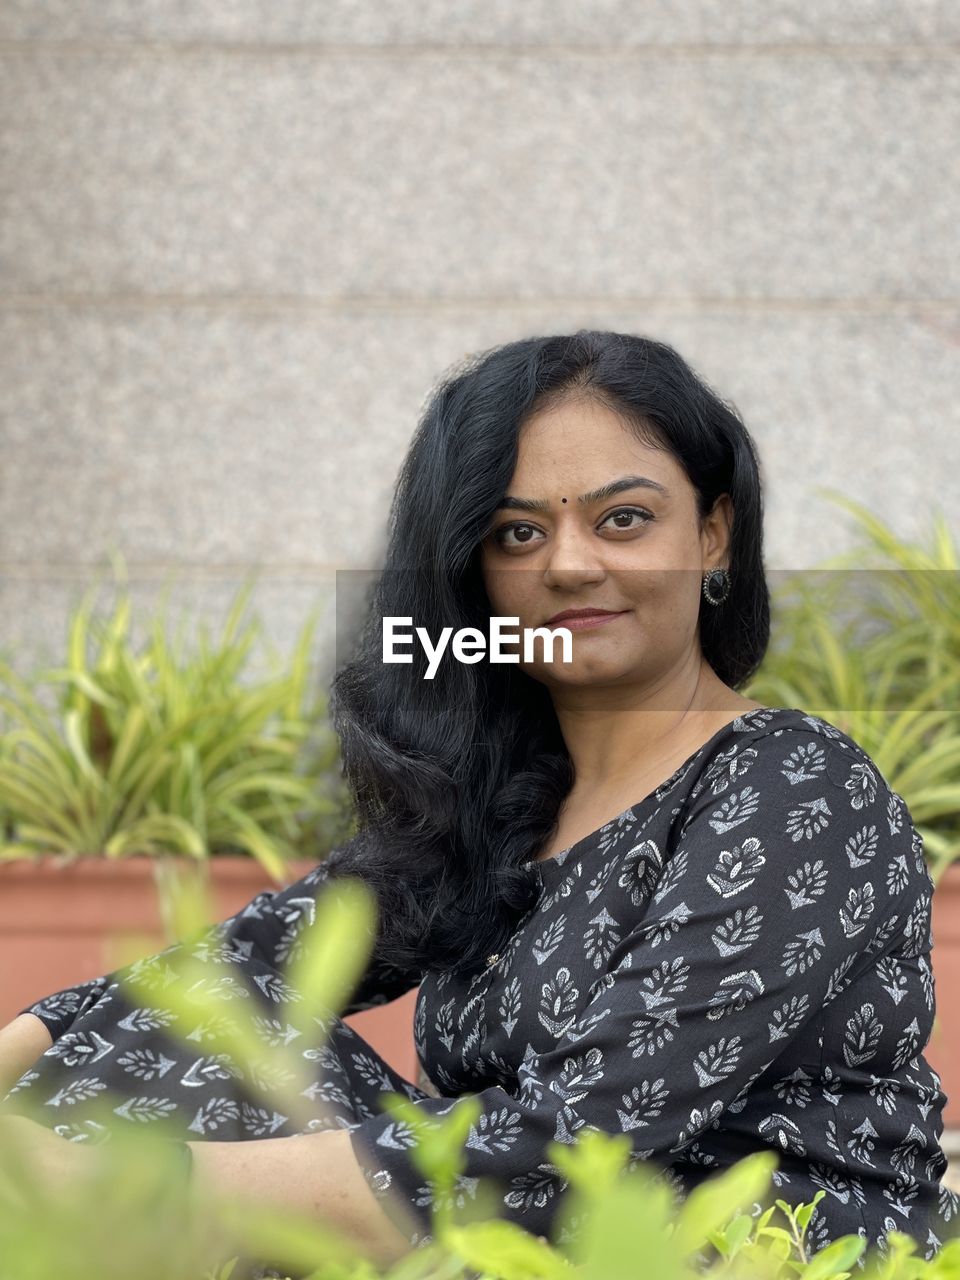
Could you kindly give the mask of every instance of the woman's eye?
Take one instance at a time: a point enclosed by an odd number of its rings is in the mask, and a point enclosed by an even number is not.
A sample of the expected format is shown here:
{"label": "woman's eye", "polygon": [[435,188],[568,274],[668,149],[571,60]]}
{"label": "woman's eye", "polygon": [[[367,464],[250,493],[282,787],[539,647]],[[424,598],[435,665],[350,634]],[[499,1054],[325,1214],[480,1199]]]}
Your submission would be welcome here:
{"label": "woman's eye", "polygon": [[[639,508],[623,508],[609,514],[602,523],[601,527],[611,520],[618,521],[612,526],[614,529],[631,531],[642,526],[653,518],[649,513]],[[622,522],[624,517],[629,518],[635,518],[640,522],[637,524],[630,524]]]}
{"label": "woman's eye", "polygon": [[[539,532],[532,524],[518,522],[503,526],[497,530],[494,536],[498,545],[502,547],[514,547],[528,544],[536,539],[532,536]],[[506,541],[506,534],[517,534],[517,540],[512,542]]]}

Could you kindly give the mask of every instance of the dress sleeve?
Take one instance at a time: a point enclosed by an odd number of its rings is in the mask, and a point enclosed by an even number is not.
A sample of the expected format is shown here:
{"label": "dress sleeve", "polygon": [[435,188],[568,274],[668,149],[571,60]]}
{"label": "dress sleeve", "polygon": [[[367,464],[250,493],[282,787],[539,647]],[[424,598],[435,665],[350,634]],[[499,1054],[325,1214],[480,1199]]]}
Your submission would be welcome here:
{"label": "dress sleeve", "polygon": [[[255,958],[281,971],[285,967],[298,933],[313,921],[318,890],[334,877],[337,867],[349,870],[348,855],[357,835],[332,851],[303,877],[282,890],[264,889],[233,916],[197,932],[161,951],[153,959],[187,950],[201,958],[211,945],[227,945],[242,955]],[[46,1025],[55,1041],[132,966],[127,966],[49,995],[17,1012],[34,1014]],[[422,973],[397,970],[380,959],[374,945],[368,966],[349,1003],[342,1010],[344,1016],[388,1003],[420,984]]]}
{"label": "dress sleeve", "polygon": [[[466,1201],[477,1178],[489,1178],[502,1198],[501,1216],[538,1235],[549,1236],[566,1180],[545,1154],[550,1141],[572,1143],[581,1128],[631,1136],[630,1163],[649,1159],[663,1169],[736,1102],[797,1036],[892,940],[881,920],[902,905],[883,881],[891,861],[913,857],[909,821],[891,836],[873,772],[849,748],[793,730],[768,754],[760,753],[742,782],[692,795],[678,817],[672,858],[645,841],[630,851],[658,869],[636,921],[611,953],[607,969],[590,987],[587,1000],[552,1047],[524,1059],[514,1089],[496,1085],[473,1094],[482,1107],[465,1143],[463,1169],[453,1194]],[[432,1191],[409,1158],[415,1139],[409,1127],[381,1113],[351,1129],[351,1141],[363,1174],[386,1212],[417,1246],[429,1239]],[[457,1101],[426,1099],[414,1103],[423,1113],[442,1117]],[[866,801],[864,766],[873,775],[874,799]],[[793,767],[782,767],[794,746]]]}

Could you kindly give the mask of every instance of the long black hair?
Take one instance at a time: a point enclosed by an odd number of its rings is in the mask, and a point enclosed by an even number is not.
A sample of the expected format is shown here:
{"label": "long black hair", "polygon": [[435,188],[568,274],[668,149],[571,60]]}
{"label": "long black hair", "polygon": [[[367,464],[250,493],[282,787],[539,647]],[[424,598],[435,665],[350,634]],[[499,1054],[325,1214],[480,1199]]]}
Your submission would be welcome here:
{"label": "long black hair", "polygon": [[769,641],[769,595],[763,567],[761,480],[755,447],[735,408],[716,394],[669,344],[611,331],[581,330],[571,335],[534,336],[476,353],[440,380],[427,401],[399,476],[389,516],[387,549],[352,656],[332,680],[330,710],[360,830],[349,865],[377,894],[379,909],[378,957],[399,970],[471,970],[504,946],[520,917],[536,902],[536,869],[524,867],[552,833],[574,776],[549,692],[515,664],[441,662],[433,679],[422,679],[424,663],[413,643],[411,665],[382,662],[382,618],[409,617],[435,641],[444,627],[489,629],[490,606],[480,572],[480,548],[515,469],[521,424],[534,411],[569,394],[595,396],[614,409],[639,438],[674,455],[696,490],[701,521],[721,494],[729,493],[734,509],[729,557],[730,593],[719,607],[701,601],[699,625],[702,654],[721,680],[733,688],[744,685],[761,663]]}

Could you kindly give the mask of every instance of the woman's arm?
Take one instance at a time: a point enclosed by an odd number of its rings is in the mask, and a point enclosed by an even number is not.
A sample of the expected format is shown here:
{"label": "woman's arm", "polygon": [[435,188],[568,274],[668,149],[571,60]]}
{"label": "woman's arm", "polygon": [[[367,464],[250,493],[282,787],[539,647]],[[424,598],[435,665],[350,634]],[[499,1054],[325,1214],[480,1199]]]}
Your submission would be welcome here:
{"label": "woman's arm", "polygon": [[[235,1205],[284,1209],[313,1218],[340,1234],[377,1264],[387,1266],[410,1251],[404,1210],[399,1203],[390,1202],[389,1212],[398,1214],[403,1230],[392,1224],[385,1202],[379,1202],[369,1188],[357,1164],[347,1130],[339,1129],[272,1139],[191,1142],[191,1208],[206,1215],[211,1203],[224,1199]],[[65,1140],[40,1123],[21,1116],[0,1116],[0,1147],[20,1142],[38,1180],[47,1192],[70,1194],[93,1174],[99,1162],[99,1148],[86,1143]],[[208,1259],[211,1266],[233,1255],[248,1252],[245,1240],[224,1240],[221,1226],[210,1234],[218,1254]],[[0,1197],[11,1194],[10,1186],[0,1186]],[[15,1187],[19,1207],[25,1203]]]}
{"label": "woman's arm", "polygon": [[248,1199],[258,1206],[284,1208],[314,1216],[343,1233],[380,1265],[390,1264],[412,1250],[408,1238],[414,1229],[412,1222],[407,1233],[395,1226],[367,1184],[354,1154],[348,1130],[339,1129],[279,1138],[227,1142],[205,1141],[189,1143],[193,1156],[192,1176],[203,1191],[240,1200]]}
{"label": "woman's arm", "polygon": [[21,1013],[8,1024],[0,1029],[0,1097],[4,1096],[31,1065],[53,1042],[50,1031],[42,1021],[30,1013]]}
{"label": "woman's arm", "polygon": [[86,980],[78,984],[64,988],[44,997],[18,1012],[17,1017],[29,1016],[42,1023],[50,1037],[51,1044],[67,1031],[76,1019],[100,997],[116,975],[112,973]]}

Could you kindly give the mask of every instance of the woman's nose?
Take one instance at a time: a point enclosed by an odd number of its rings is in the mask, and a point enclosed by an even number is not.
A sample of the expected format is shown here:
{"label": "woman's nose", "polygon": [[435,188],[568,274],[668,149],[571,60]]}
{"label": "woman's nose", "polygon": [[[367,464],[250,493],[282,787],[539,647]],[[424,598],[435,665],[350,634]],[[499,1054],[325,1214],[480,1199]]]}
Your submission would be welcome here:
{"label": "woman's nose", "polygon": [[590,538],[589,533],[572,525],[556,529],[546,550],[546,562],[544,570],[544,581],[549,585],[570,585],[582,581],[595,581],[602,578],[606,572],[601,548],[597,547],[596,540]]}

